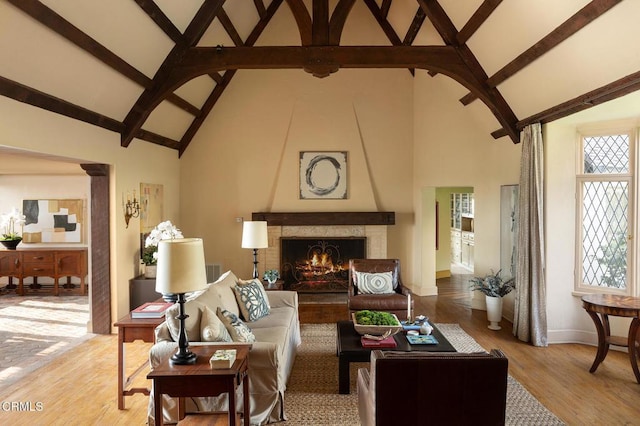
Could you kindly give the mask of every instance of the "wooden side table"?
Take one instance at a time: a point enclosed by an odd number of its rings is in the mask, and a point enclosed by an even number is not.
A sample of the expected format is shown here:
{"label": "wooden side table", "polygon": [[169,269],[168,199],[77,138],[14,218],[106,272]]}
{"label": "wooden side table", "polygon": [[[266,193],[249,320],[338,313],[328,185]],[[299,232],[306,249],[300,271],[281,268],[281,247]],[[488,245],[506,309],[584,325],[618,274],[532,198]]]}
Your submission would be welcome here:
{"label": "wooden side table", "polygon": [[150,395],[150,389],[146,388],[135,388],[127,389],[135,377],[148,365],[146,362],[139,366],[131,375],[127,377],[125,366],[125,343],[131,343],[137,340],[141,340],[148,343],[155,343],[154,329],[165,320],[164,316],[160,318],[144,319],[132,319],[130,313],[128,315],[120,319],[114,324],[118,329],[118,409],[123,410],[125,407],[125,401],[124,397],[139,393],[146,395]]}
{"label": "wooden side table", "polygon": [[[163,417],[162,394],[179,398],[179,421],[185,418],[184,397],[209,396],[217,396],[226,391],[229,395],[228,425],[236,425],[237,416],[235,412],[237,387],[242,383],[243,389],[243,422],[245,426],[249,426],[250,412],[248,370],[248,357],[251,344],[240,344],[236,345],[225,345],[189,346],[190,351],[197,355],[196,363],[191,365],[172,365],[169,356],[146,377],[153,380],[154,394],[155,425],[163,425]],[[237,352],[236,360],[230,369],[212,369],[209,364],[209,360],[216,350],[222,348],[227,349],[236,348]]]}
{"label": "wooden side table", "polygon": [[[604,360],[608,352],[610,344],[623,347],[627,347],[632,368],[638,383],[640,383],[640,371],[638,367],[638,358],[640,351],[639,347],[640,343],[640,298],[619,295],[601,294],[589,294],[582,297],[583,307],[592,319],[595,325],[598,336],[598,348],[595,360],[589,371],[593,373]],[[633,319],[630,325],[628,336],[626,339],[622,337],[611,336],[608,315],[623,317],[632,317]]]}

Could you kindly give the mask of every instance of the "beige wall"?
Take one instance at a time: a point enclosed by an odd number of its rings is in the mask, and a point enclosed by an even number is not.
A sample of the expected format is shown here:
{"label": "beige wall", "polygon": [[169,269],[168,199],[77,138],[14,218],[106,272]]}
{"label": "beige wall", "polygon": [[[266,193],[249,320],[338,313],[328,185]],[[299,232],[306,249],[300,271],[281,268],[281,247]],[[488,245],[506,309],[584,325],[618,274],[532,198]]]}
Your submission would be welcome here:
{"label": "beige wall", "polygon": [[[126,149],[120,147],[119,135],[111,132],[5,98],[0,96],[0,145],[75,159],[82,161],[110,164],[111,206],[111,278],[112,320],[116,320],[129,312],[128,281],[139,273],[139,219],[133,219],[126,230],[121,207],[121,194],[139,188],[140,182],[164,184],[165,197],[165,217],[179,222],[179,161],[176,151],[136,140]],[[50,180],[52,188],[59,184],[53,175]],[[39,193],[46,193],[46,188],[41,188]]]}
{"label": "beige wall", "polygon": [[[425,71],[417,71],[414,83],[414,197],[416,208],[415,216],[420,220],[428,221],[433,209],[422,212],[422,206],[433,206],[435,202],[435,191],[429,192],[428,188],[463,186],[474,188],[475,210],[474,220],[475,228],[475,245],[474,270],[477,275],[483,275],[491,270],[498,270],[500,265],[499,237],[500,185],[517,183],[519,177],[520,145],[514,145],[508,137],[495,140],[489,134],[499,126],[486,107],[477,101],[465,108],[458,100],[467,92],[462,86],[444,76],[431,77]],[[425,221],[426,231],[416,234],[413,243],[413,256],[419,266],[413,272],[421,279],[413,279],[421,284],[413,290],[420,294],[437,294],[435,285],[436,259],[433,228]],[[483,300],[474,298],[473,307],[484,308]],[[434,196],[427,204],[423,198],[425,189]],[[505,313],[512,309],[512,302],[506,298]]]}
{"label": "beige wall", "polygon": [[[184,228],[204,237],[208,261],[219,263],[245,277],[251,275],[252,251],[240,248],[242,225],[234,219],[240,217],[249,220],[252,212],[265,211],[396,211],[396,225],[389,227],[387,255],[403,259],[406,271],[411,271],[410,244],[413,228],[412,185],[412,83],[408,70],[342,70],[326,79],[318,79],[302,71],[239,71],[232,83],[233,88],[224,95],[182,158],[182,186],[181,215],[185,223]],[[344,200],[300,200],[298,193],[299,151],[335,151],[348,151],[348,198]]]}

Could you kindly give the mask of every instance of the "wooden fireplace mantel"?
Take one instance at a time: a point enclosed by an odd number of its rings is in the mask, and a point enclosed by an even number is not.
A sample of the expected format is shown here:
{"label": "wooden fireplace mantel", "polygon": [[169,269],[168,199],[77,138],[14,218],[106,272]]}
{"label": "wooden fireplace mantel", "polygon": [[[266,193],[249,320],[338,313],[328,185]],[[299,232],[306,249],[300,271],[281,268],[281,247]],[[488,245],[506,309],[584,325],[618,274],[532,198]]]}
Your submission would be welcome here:
{"label": "wooden fireplace mantel", "polygon": [[320,226],[343,225],[395,225],[395,212],[252,212],[252,221],[267,221],[268,226]]}

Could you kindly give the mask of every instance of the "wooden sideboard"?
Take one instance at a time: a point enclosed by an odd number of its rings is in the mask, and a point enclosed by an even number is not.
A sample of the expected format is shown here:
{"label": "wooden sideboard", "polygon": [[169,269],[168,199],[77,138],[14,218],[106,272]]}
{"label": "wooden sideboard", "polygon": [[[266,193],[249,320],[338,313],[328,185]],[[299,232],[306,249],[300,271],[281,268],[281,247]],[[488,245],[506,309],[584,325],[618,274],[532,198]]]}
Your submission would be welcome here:
{"label": "wooden sideboard", "polygon": [[[34,249],[0,250],[0,277],[9,277],[10,283],[13,278],[18,280],[16,291],[20,296],[25,294],[24,278],[33,277],[31,288],[40,288],[37,277],[53,277],[53,294],[58,296],[61,288],[72,289],[76,286],[70,282],[70,277],[78,277],[80,281],[79,294],[86,294],[87,260],[87,248],[39,248]],[[60,279],[66,277],[66,282],[60,285]]]}

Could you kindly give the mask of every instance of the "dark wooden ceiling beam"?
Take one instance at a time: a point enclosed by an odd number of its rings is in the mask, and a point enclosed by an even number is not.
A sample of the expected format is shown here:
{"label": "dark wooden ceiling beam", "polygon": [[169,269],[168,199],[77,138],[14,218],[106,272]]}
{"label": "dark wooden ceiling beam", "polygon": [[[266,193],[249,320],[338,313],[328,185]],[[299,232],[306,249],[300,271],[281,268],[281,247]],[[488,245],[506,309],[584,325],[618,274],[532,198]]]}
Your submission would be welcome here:
{"label": "dark wooden ceiling beam", "polygon": [[[189,127],[181,139],[180,143],[179,156],[183,154],[219,99],[222,95],[230,83],[236,72],[235,70],[228,70],[222,75],[215,73],[209,73],[209,75],[220,77],[216,79],[217,85],[205,102],[202,108],[202,114],[194,119]],[[265,11],[258,23],[247,38],[245,42],[245,46],[253,46],[281,5],[284,0],[273,0]]]}
{"label": "dark wooden ceiling beam", "polygon": [[492,111],[494,115],[498,120],[503,128],[514,143],[519,143],[519,133],[516,128],[517,118],[515,114],[502,96],[496,88],[487,86],[486,82],[487,76],[484,70],[471,51],[466,44],[459,45],[457,38],[457,31],[454,25],[437,0],[418,0],[419,4],[446,44],[453,47],[465,64],[468,70],[474,77],[474,82],[473,87],[477,90],[472,90],[476,96],[481,97],[485,103]]}
{"label": "dark wooden ceiling beam", "polygon": [[137,132],[141,129],[142,125],[154,109],[147,109],[141,106],[145,97],[149,96],[154,97],[158,88],[163,85],[170,73],[175,63],[177,63],[186,49],[196,45],[222,8],[225,0],[211,0],[204,2],[188,26],[180,43],[177,43],[165,59],[154,77],[152,86],[144,90],[123,121],[125,125],[125,129],[122,133],[121,140],[121,145],[125,147],[129,145]]}
{"label": "dark wooden ceiling beam", "polygon": [[[523,52],[488,79],[487,84],[492,87],[496,87],[539,58],[580,30],[622,1],[623,0],[593,0],[577,12],[555,29],[529,48]],[[474,98],[471,96],[464,96],[465,105]]]}
{"label": "dark wooden ceiling beam", "polygon": [[367,6],[374,17],[389,40],[393,46],[401,45],[402,41],[399,37],[395,30],[386,18],[382,10],[378,6],[375,0],[364,0],[365,5]]}
{"label": "dark wooden ceiling beam", "polygon": [[312,22],[312,45],[318,46],[329,45],[329,9],[328,0],[312,0],[312,11],[313,15]]}
{"label": "dark wooden ceiling beam", "polygon": [[[123,123],[114,119],[37,90],[6,78],[0,76],[0,95],[40,108],[71,118],[109,130],[120,133],[124,128]],[[146,141],[176,149],[178,148],[179,142],[155,133],[140,129],[134,136]]]}
{"label": "dark wooden ceiling beam", "polygon": [[485,0],[478,8],[456,36],[459,44],[465,44],[488,18],[502,1],[503,0]]}
{"label": "dark wooden ceiling beam", "polygon": [[591,91],[565,102],[526,118],[517,123],[517,127],[521,129],[534,122],[548,123],[600,104],[640,90],[640,71],[626,76],[611,83]]}
{"label": "dark wooden ceiling beam", "polygon": [[339,45],[346,20],[356,0],[339,0],[331,16],[329,24],[329,45],[335,46]]}
{"label": "dark wooden ceiling beam", "polygon": [[180,31],[153,0],[134,0],[139,6],[155,23],[174,43],[179,43],[182,38],[182,34]]}
{"label": "dark wooden ceiling beam", "polygon": [[312,45],[313,41],[312,34],[312,19],[310,14],[302,0],[287,0],[287,3],[293,14],[300,33],[301,45],[306,46]]}
{"label": "dark wooden ceiling beam", "polygon": [[226,13],[222,7],[217,16],[218,19],[229,36],[236,46],[240,46],[244,45],[244,41],[243,41],[229,17]]}
{"label": "dark wooden ceiling beam", "polygon": [[425,20],[426,15],[420,6],[418,8],[403,40],[402,44],[407,45],[412,45]]}
{"label": "dark wooden ceiling beam", "polygon": [[[152,86],[152,80],[148,77],[82,31],[52,10],[37,0],[6,0],[11,4],[29,16],[74,44],[126,77],[143,87],[148,88]],[[192,115],[196,116],[200,113],[199,109],[185,100],[174,94],[167,96],[167,100]]]}
{"label": "dark wooden ceiling beam", "polygon": [[385,19],[389,16],[388,15],[392,2],[392,0],[383,0],[380,9],[380,11],[382,15]]}
{"label": "dark wooden ceiling beam", "polygon": [[265,17],[266,13],[266,9],[263,0],[254,0],[254,4],[258,13],[258,14],[261,19]]}

